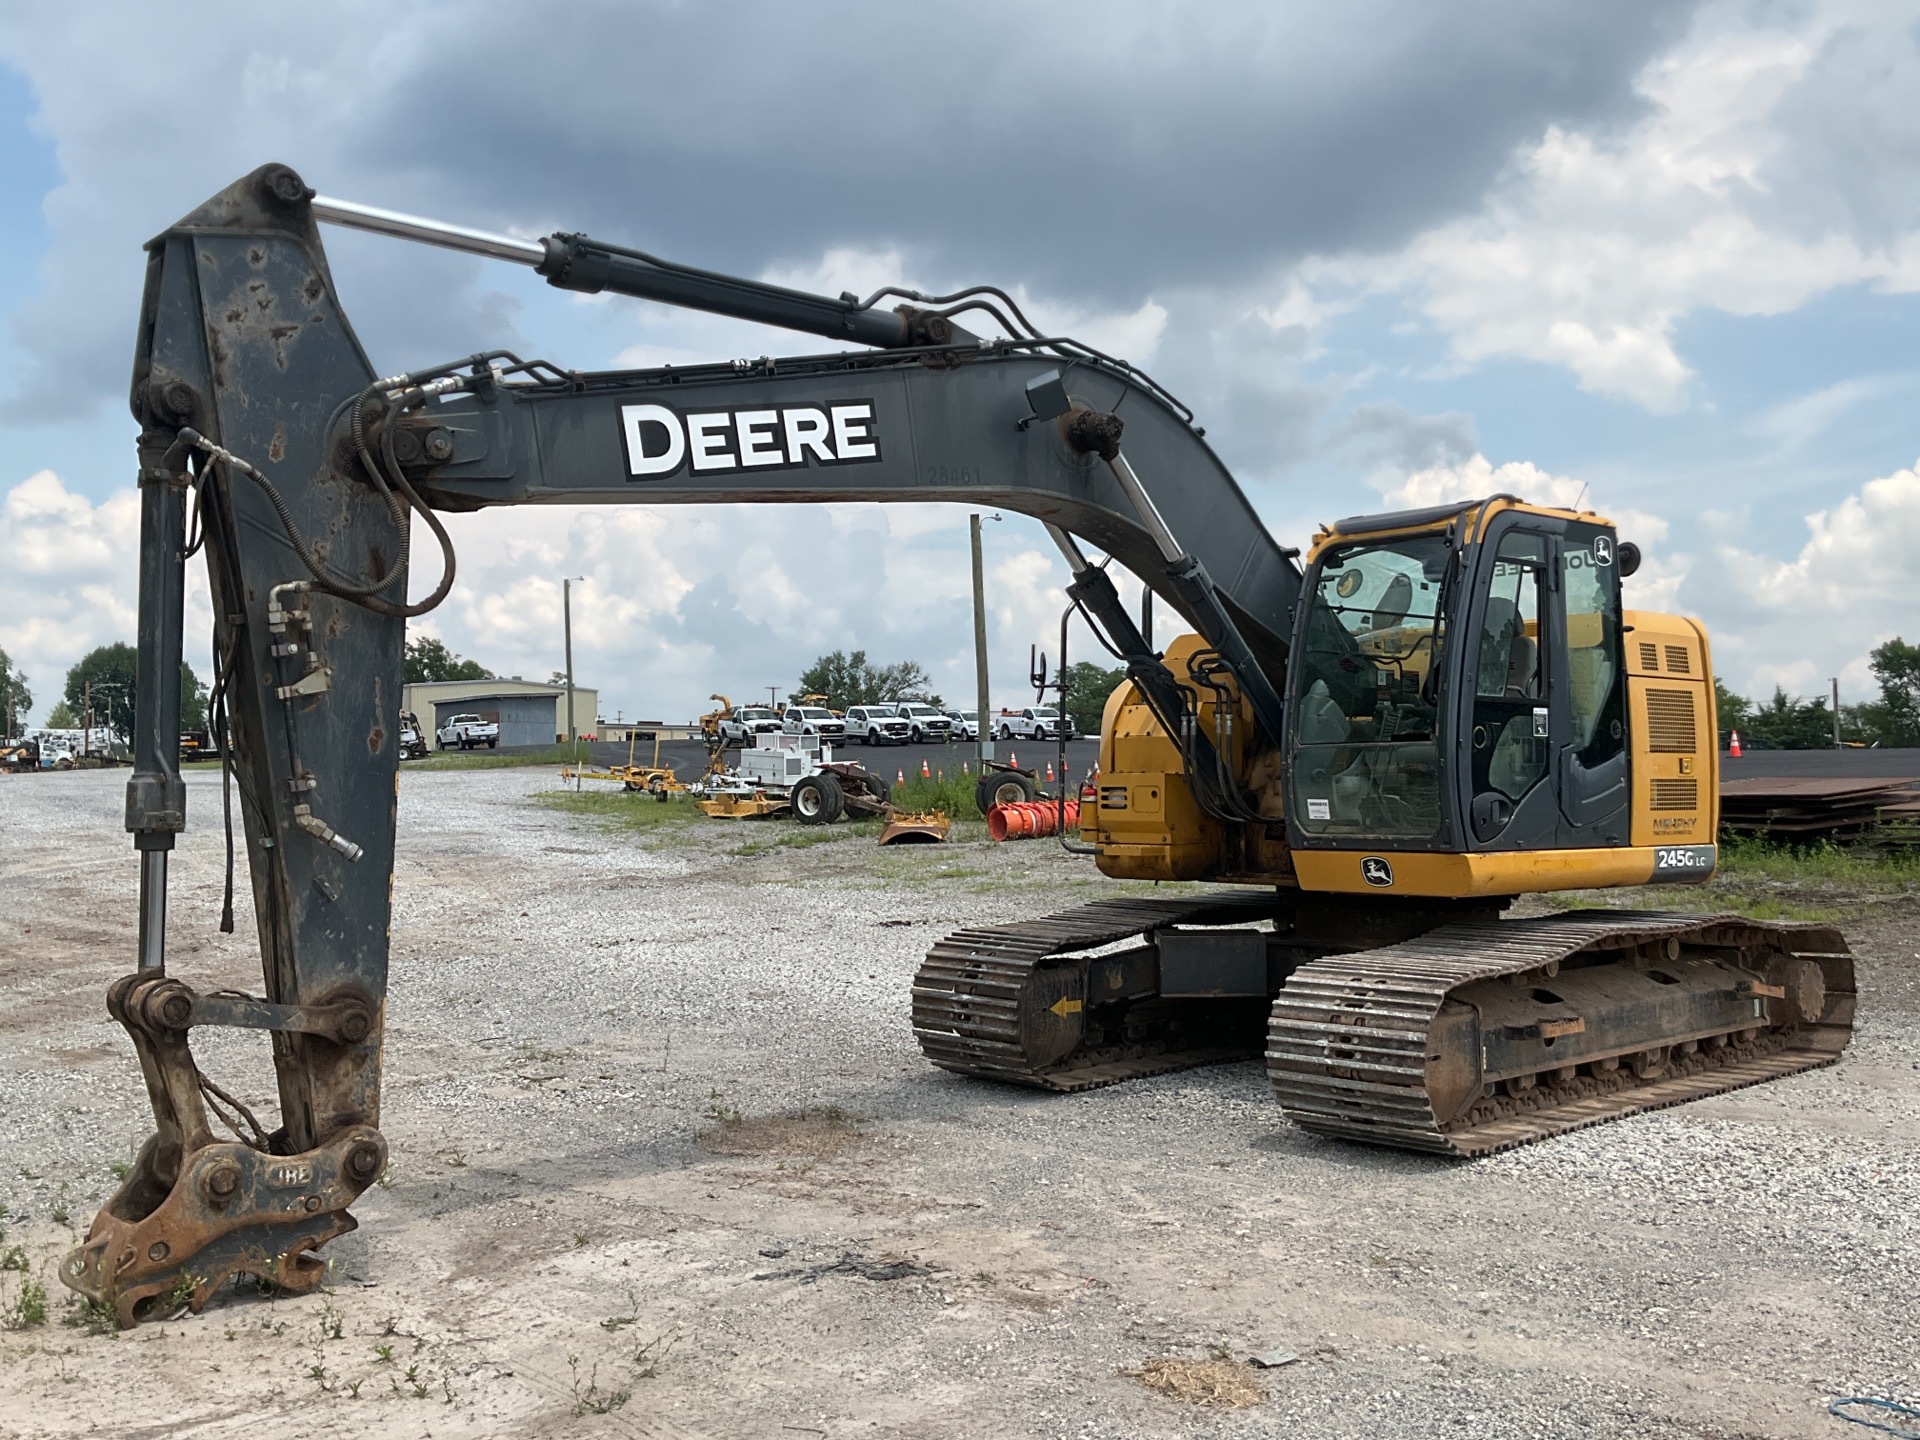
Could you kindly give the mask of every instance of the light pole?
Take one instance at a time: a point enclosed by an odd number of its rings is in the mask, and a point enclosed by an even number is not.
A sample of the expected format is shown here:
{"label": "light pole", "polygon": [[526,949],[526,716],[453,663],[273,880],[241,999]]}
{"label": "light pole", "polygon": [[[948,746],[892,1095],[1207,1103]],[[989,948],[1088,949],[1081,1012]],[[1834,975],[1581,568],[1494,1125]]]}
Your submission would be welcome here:
{"label": "light pole", "polygon": [[586,577],[563,577],[563,620],[566,680],[566,727],[567,745],[571,750],[576,744],[577,736],[574,707],[574,685],[571,634],[570,601],[570,585],[575,579],[584,583]]}
{"label": "light pole", "polygon": [[[975,650],[976,654],[976,735],[977,757],[983,764],[994,759],[989,702],[990,691],[984,592],[981,516],[976,513],[969,516]],[[998,521],[1002,518],[996,513],[986,518]]]}

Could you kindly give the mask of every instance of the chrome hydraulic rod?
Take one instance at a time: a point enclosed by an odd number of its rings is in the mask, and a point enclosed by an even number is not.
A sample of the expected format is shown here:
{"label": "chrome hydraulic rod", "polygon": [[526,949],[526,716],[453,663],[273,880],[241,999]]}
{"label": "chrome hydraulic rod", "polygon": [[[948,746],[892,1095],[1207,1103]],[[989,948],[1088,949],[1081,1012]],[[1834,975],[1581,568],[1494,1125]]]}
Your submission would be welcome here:
{"label": "chrome hydraulic rod", "polygon": [[528,241],[331,197],[317,196],[311,201],[314,218],[326,223],[536,267],[546,261],[547,249],[540,241]]}
{"label": "chrome hydraulic rod", "polygon": [[165,973],[165,934],[167,907],[168,850],[153,849],[140,851],[140,898],[137,967],[142,973],[161,974]]}
{"label": "chrome hydraulic rod", "polygon": [[609,291],[881,348],[971,340],[971,335],[940,316],[926,317],[918,326],[902,313],[864,306],[852,296],[828,297],[686,266],[577,234],[557,233],[534,240],[524,240],[332,197],[316,196],[311,201],[312,214],[322,222],[526,265],[558,288],[587,293]]}

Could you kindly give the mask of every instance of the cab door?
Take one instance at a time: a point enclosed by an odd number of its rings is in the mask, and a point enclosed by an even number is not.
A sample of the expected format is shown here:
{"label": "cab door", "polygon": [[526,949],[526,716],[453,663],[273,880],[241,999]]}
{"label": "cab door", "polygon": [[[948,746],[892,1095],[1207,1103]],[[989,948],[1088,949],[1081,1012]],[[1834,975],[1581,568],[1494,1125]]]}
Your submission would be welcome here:
{"label": "cab door", "polygon": [[1554,730],[1553,690],[1561,667],[1553,645],[1552,621],[1555,538],[1546,527],[1500,517],[1482,545],[1461,657],[1465,672],[1461,688],[1460,762],[1455,769],[1466,785],[1466,816],[1470,848],[1493,850],[1550,848],[1558,844],[1559,812],[1553,766]]}
{"label": "cab door", "polygon": [[1619,582],[1610,528],[1514,511],[1495,520],[1482,544],[1462,648],[1456,773],[1461,777],[1469,848],[1490,851],[1589,848],[1626,844],[1629,796]]}

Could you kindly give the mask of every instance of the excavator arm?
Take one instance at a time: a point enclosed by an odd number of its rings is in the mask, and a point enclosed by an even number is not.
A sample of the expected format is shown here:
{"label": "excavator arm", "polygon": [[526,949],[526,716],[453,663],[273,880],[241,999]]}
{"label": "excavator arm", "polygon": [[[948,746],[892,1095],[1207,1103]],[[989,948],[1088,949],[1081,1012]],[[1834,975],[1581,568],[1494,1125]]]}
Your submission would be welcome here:
{"label": "excavator arm", "polygon": [[[151,242],[131,399],[141,430],[140,692],[125,821],[142,863],[137,968],[109,990],[109,1010],[131,1035],[147,1081],[157,1131],[62,1271],[65,1282],[132,1323],[160,1299],[201,1305],[227,1277],[250,1273],[296,1293],[320,1282],[319,1246],[355,1226],[347,1208],[388,1163],[379,1122],[404,625],[449,593],[457,557],[436,512],[528,503],[947,501],[999,507],[1042,519],[1075,573],[1071,591],[1114,646],[1170,735],[1180,733],[1192,693],[1153,653],[1081,541],[1106,552],[1174,606],[1232,672],[1267,744],[1281,735],[1278,687],[1301,577],[1179,404],[1137,371],[1074,342],[1038,334],[1003,293],[981,289],[881,310],[879,300],[831,299],[696,270],[570,234],[525,243],[318,198],[289,168],[269,165],[229,187]],[[336,296],[316,222],[326,219],[531,265],[561,288],[617,291],[875,347],[825,356],[586,375],[496,352],[401,376],[378,375]],[[197,551],[207,563],[214,614],[215,699],[229,717],[231,796],[251,883],[265,994],[200,993],[167,972],[168,857],[187,818],[177,725],[185,565]],[[278,1079],[279,1123],[271,1128],[197,1067],[190,1033],[208,1024],[268,1030]],[[416,517],[439,542],[430,592],[408,601]],[[969,310],[987,310],[1010,337],[980,341],[954,321]],[[1190,760],[1211,770],[1212,742],[1186,724]]]}

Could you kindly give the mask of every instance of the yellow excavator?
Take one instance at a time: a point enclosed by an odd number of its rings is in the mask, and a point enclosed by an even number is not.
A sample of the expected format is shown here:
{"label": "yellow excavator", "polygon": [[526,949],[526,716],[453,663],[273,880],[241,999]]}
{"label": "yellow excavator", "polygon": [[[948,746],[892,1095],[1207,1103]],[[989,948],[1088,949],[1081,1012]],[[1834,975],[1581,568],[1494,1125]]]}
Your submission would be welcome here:
{"label": "yellow excavator", "polygon": [[[1082,837],[1110,877],[1231,886],[1106,899],[1038,920],[963,928],[936,945],[912,983],[912,1025],[932,1063],[963,1074],[1065,1091],[1262,1053],[1281,1107],[1301,1127],[1369,1142],[1470,1156],[1833,1061],[1850,1036],[1855,990],[1845,942],[1828,927],[1610,909],[1502,919],[1525,894],[1706,881],[1717,863],[1716,725],[1707,636],[1690,620],[1622,609],[1621,580],[1640,558],[1603,517],[1497,496],[1326,525],[1305,557],[1276,543],[1184,404],[1148,375],[1079,341],[1040,332],[1003,290],[822,296],[709,272],[570,232],[520,240],[316,195],[292,169],[270,164],[224,189],[150,242],[131,396],[141,443],[140,689],[125,820],[141,862],[137,966],[107,996],[141,1058],[157,1129],[60,1274],[127,1322],[246,1272],[298,1293],[320,1283],[319,1247],[356,1224],[347,1209],[388,1162],[379,1122],[398,755],[392,720],[407,619],[438,606],[454,585],[453,545],[439,515],[508,504],[920,501],[984,504],[1038,519],[1073,573],[1068,595],[1128,675],[1104,709],[1098,790],[1082,808]],[[625,294],[813,333],[843,347],[821,355],[587,374],[497,349],[385,377],[367,359],[335,292],[319,231],[328,222],[526,265],[563,290]],[[265,994],[196,989],[167,970],[167,859],[187,814],[177,757],[185,565],[202,552],[213,596],[215,685],[251,873]],[[271,1033],[280,1113],[264,1123],[197,1065],[193,1029],[255,1028]],[[1192,631],[1158,651],[1122,603],[1108,566],[1130,570]],[[415,520],[438,548],[438,578],[409,590]]]}
{"label": "yellow excavator", "polygon": [[1223,898],[1099,902],[1045,920],[962,932],[938,945],[915,981],[914,1019],[924,1053],[944,1068],[1065,1091],[1264,1051],[1273,1090],[1289,1118],[1311,1132],[1467,1156],[1831,1063],[1850,1038],[1855,984],[1844,940],[1829,927],[1604,909],[1519,921],[1497,917],[1528,893],[1702,882],[1716,867],[1718,753],[1708,638],[1695,621],[1621,608],[1619,581],[1640,559],[1603,518],[1499,497],[1425,511],[1349,518],[1320,531],[1308,556],[1279,745],[1268,745],[1244,692],[1199,636],[1177,639],[1163,659],[1185,681],[1186,705],[1171,728],[1142,685],[1123,685],[1104,708],[1097,800],[1080,811],[1102,872],[1139,881],[1233,881],[1264,888]]}

